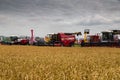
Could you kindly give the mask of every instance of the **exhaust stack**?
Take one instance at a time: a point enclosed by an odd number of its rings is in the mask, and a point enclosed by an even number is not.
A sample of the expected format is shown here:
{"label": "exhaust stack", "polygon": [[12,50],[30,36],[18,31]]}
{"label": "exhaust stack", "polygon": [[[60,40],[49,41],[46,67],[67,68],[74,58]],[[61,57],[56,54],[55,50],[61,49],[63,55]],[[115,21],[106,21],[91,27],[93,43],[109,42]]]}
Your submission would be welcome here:
{"label": "exhaust stack", "polygon": [[33,29],[31,29],[31,36],[30,43],[32,46],[34,42],[34,38]]}

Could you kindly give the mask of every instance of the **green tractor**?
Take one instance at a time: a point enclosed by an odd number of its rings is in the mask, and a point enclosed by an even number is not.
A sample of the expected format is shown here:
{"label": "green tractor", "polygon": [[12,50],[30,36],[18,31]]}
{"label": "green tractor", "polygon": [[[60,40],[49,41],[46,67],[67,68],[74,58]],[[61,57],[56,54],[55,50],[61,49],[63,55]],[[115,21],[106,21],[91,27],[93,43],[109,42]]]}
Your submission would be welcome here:
{"label": "green tractor", "polygon": [[1,42],[1,44],[7,44],[8,45],[17,44],[18,42],[17,43],[18,37],[16,36],[4,37],[3,35]]}

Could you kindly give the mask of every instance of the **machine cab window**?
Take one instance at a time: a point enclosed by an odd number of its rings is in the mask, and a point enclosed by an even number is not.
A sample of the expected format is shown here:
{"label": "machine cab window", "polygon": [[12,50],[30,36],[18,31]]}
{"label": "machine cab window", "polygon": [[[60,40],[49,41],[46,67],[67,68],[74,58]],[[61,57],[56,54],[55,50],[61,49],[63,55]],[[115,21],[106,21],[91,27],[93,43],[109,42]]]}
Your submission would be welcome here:
{"label": "machine cab window", "polygon": [[102,32],[102,40],[105,41],[113,41],[113,33],[111,32]]}

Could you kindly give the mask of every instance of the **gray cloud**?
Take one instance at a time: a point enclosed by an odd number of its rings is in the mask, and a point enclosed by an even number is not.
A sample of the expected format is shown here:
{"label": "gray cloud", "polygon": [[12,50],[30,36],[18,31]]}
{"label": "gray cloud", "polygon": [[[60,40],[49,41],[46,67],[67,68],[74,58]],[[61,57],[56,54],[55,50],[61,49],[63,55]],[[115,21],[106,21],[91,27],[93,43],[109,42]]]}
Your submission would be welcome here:
{"label": "gray cloud", "polygon": [[[44,34],[55,32],[59,32],[63,31],[65,32],[82,31],[86,28],[89,28],[97,32],[100,31],[111,28],[115,28],[120,29],[119,25],[120,27],[120,4],[120,0],[73,0],[75,1],[71,0],[0,0],[0,34],[7,35],[17,34],[22,35],[29,35],[29,31],[32,27],[36,32],[36,35],[41,36],[46,35]],[[106,26],[110,26],[111,27],[106,27]]]}

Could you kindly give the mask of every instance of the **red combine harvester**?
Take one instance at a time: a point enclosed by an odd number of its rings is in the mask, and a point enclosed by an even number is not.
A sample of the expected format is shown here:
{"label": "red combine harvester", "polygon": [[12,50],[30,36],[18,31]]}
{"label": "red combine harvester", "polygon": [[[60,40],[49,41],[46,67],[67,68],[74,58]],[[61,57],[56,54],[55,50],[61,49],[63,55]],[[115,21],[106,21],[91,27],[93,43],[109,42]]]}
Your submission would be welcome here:
{"label": "red combine harvester", "polygon": [[48,35],[45,39],[45,40],[48,45],[57,46],[73,46],[75,41],[75,37],[74,33],[58,33],[56,34],[48,34]]}

